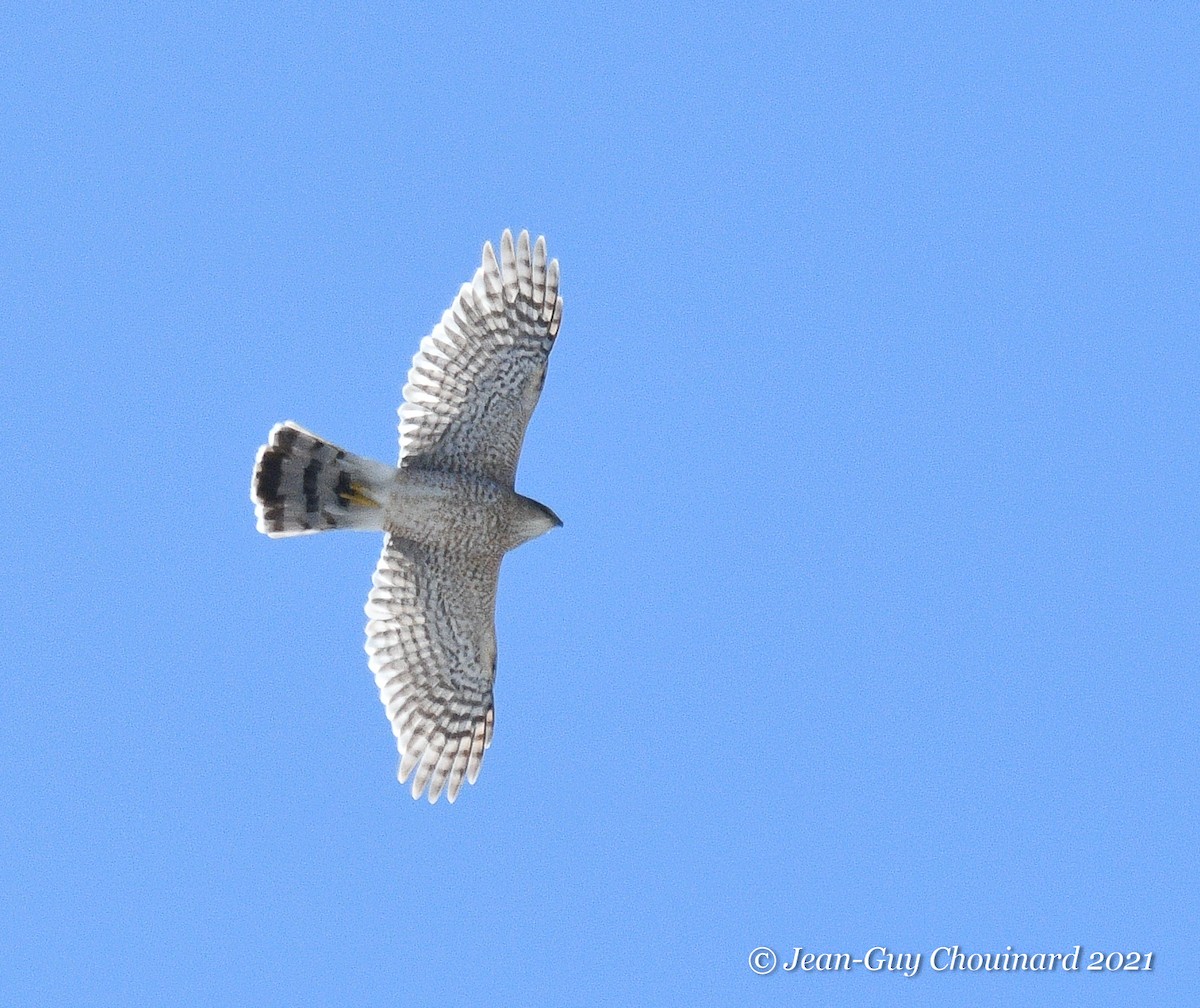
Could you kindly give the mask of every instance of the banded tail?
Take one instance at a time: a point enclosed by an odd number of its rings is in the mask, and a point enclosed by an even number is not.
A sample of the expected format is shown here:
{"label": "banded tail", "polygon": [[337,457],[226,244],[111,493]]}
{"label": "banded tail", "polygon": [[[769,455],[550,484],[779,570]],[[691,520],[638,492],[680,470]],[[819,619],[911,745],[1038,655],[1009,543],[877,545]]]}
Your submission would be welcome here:
{"label": "banded tail", "polygon": [[259,448],[252,477],[251,498],[255,504],[258,530],[274,539],[314,533],[337,528],[379,531],[383,526],[382,500],[394,476],[392,467],[355,455],[325,441],[288,420],[272,428],[266,445]]}

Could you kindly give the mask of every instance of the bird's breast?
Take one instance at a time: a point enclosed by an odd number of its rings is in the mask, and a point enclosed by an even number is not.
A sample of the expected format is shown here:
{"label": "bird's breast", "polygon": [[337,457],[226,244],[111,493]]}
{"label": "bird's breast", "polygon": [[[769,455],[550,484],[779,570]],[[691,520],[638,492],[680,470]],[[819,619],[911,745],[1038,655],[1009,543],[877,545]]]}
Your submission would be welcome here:
{"label": "bird's breast", "polygon": [[516,495],[488,481],[444,473],[403,470],[399,471],[385,507],[386,525],[389,532],[419,542],[459,550],[494,552],[503,552],[507,547],[511,508],[509,498]]}

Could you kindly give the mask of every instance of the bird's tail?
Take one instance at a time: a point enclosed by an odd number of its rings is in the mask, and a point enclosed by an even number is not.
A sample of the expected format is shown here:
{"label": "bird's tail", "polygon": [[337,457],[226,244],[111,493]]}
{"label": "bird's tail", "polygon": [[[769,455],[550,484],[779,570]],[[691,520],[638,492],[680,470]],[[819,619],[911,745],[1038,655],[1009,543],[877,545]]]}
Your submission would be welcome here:
{"label": "bird's tail", "polygon": [[379,531],[383,526],[382,500],[394,475],[392,468],[344,451],[289,421],[275,426],[270,432],[268,443],[259,449],[252,477],[251,498],[256,505],[257,530],[273,538],[310,534],[336,528]]}

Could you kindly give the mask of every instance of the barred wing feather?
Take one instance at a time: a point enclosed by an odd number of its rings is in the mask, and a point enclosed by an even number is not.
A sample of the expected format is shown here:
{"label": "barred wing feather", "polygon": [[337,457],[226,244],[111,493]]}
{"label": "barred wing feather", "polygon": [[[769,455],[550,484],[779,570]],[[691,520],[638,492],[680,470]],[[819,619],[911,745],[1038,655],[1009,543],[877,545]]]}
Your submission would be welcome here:
{"label": "barred wing feather", "polygon": [[400,466],[452,472],[489,479],[511,489],[526,429],[541,392],[549,354],[560,325],[562,309],[557,260],[546,261],[545,238],[539,237],[531,249],[528,232],[522,231],[515,245],[510,231],[503,232],[499,263],[490,242],[484,245],[482,262],[471,283],[464,285],[431,333],[422,340],[409,372],[400,413]]}
{"label": "barred wing feather", "polygon": [[415,799],[428,787],[428,800],[433,804],[445,788],[449,802],[455,801],[464,779],[474,784],[492,735],[495,661],[494,607],[501,555],[491,559],[468,558],[389,535],[379,559],[365,610],[369,618],[365,648],[401,755],[398,777],[402,783],[413,773],[412,794]]}

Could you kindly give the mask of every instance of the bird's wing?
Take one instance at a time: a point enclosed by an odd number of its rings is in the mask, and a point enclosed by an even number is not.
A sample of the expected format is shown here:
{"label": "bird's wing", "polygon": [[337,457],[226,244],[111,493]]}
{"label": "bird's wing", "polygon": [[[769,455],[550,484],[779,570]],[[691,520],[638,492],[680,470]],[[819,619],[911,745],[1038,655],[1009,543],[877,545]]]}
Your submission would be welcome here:
{"label": "bird's wing", "polygon": [[453,472],[487,478],[511,489],[526,428],[542,389],[548,357],[560,324],[562,308],[557,260],[546,261],[545,238],[539,237],[531,250],[528,232],[522,232],[514,248],[511,231],[503,232],[499,264],[489,241],[484,244],[482,262],[471,283],[464,285],[431,333],[422,340],[409,372],[400,414],[400,467]]}
{"label": "bird's wing", "polygon": [[368,617],[366,651],[402,757],[397,775],[402,784],[415,769],[411,791],[416,799],[428,785],[428,800],[435,803],[444,788],[450,803],[456,799],[464,778],[476,782],[485,749],[491,744],[496,647],[494,628],[495,598],[501,555],[481,558],[452,553],[388,535],[373,577],[374,585],[365,608]]}

